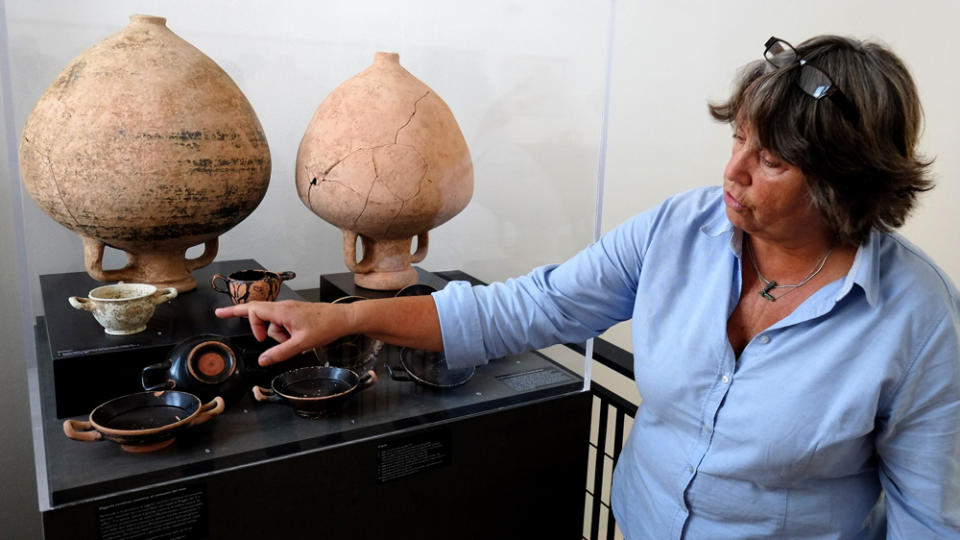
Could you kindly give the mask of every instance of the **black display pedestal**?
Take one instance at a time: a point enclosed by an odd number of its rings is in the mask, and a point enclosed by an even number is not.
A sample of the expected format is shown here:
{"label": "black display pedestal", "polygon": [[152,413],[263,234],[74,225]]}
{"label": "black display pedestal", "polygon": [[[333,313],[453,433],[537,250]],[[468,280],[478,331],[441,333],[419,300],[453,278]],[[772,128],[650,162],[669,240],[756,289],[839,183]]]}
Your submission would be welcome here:
{"label": "black display pedestal", "polygon": [[[46,538],[136,539],[317,538],[400,539],[581,538],[591,396],[583,390],[583,379],[538,352],[494,360],[480,368],[466,385],[442,390],[390,379],[383,366],[397,350],[386,346],[375,368],[381,380],[349,398],[339,409],[320,419],[300,419],[285,405],[254,402],[248,394],[216,418],[181,435],[173,445],[150,454],[129,454],[110,441],[82,442],[66,439],[56,412],[53,363],[40,361],[35,374],[42,411],[42,426],[34,428],[44,455],[38,473],[44,531]],[[36,346],[39,359],[54,358],[46,332],[50,322],[38,318]]]}
{"label": "black display pedestal", "polygon": [[[321,275],[320,284],[320,301],[331,302],[343,296],[357,296],[372,299],[395,297],[398,291],[394,290],[377,290],[360,287],[354,283],[354,273],[345,273],[327,274]],[[414,267],[418,274],[418,284],[427,285],[437,290],[442,289],[448,281],[439,274],[428,272],[418,267]]]}

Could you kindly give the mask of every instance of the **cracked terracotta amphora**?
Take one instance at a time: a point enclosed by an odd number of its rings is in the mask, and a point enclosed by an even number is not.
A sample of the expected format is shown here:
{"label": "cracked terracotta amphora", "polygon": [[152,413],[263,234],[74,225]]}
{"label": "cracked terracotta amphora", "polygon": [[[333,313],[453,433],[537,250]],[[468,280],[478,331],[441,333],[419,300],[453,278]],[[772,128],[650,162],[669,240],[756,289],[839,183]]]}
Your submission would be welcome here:
{"label": "cracked terracotta amphora", "polygon": [[[417,272],[410,264],[422,261],[428,249],[428,232],[458,214],[469,203],[473,188],[473,167],[465,140],[450,109],[439,96],[400,65],[398,53],[377,52],[371,66],[343,83],[327,96],[316,111],[299,146],[296,167],[296,183],[300,198],[314,213],[343,231],[345,264],[354,274],[355,284],[369,289],[394,290],[417,282]],[[361,242],[362,256],[358,261],[357,238]],[[412,252],[413,237],[417,238],[416,250]]]}
{"label": "cracked terracotta amphora", "polygon": [[[241,90],[215,62],[165,27],[165,18],[132,14],[128,27],[96,44],[73,60],[44,93],[25,124],[19,148],[21,177],[30,196],[55,221],[82,236],[86,271],[99,281],[132,281],[187,291],[197,286],[191,272],[210,263],[216,257],[219,236],[251,214],[267,191],[271,167],[269,148],[259,120]],[[127,252],[127,266],[117,269],[102,268],[105,245]],[[197,258],[186,258],[187,248],[203,244],[205,249]]]}

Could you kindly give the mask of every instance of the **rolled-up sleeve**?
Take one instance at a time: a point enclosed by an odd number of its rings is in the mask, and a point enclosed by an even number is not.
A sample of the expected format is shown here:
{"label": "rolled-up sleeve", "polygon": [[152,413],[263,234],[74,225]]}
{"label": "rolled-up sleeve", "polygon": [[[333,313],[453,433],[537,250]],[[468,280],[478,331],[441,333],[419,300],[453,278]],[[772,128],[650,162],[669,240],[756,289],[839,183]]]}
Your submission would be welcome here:
{"label": "rolled-up sleeve", "polygon": [[448,366],[455,368],[483,364],[489,359],[541,348],[559,343],[580,342],[600,334],[614,324],[630,318],[636,301],[636,285],[641,265],[639,244],[635,237],[642,228],[640,219],[634,218],[609,233],[597,242],[562,264],[541,266],[524,276],[484,286],[471,286],[464,282],[453,282],[433,295],[438,312]]}
{"label": "rolled-up sleeve", "polygon": [[472,287],[468,282],[456,281],[449,283],[443,290],[433,294],[439,317],[443,339],[444,351],[448,366],[454,369],[484,364],[488,359],[484,351],[483,341],[480,329],[479,311]]}

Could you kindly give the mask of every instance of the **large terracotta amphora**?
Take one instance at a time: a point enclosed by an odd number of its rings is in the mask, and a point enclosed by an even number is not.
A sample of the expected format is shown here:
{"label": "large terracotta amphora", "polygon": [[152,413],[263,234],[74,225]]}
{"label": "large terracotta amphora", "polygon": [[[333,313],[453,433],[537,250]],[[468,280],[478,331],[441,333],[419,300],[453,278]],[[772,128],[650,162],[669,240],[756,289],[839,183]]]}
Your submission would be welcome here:
{"label": "large terracotta amphora", "polygon": [[[133,14],[127,27],[90,48],[71,62],[44,93],[26,122],[20,143],[20,173],[27,191],[40,207],[57,222],[82,236],[86,268],[91,277],[103,281],[133,281],[186,291],[197,286],[190,272],[211,263],[217,252],[219,235],[239,223],[255,209],[267,191],[271,167],[269,148],[257,116],[239,88],[216,63],[165,27],[165,18]],[[127,252],[127,265],[119,269],[103,269],[105,245]],[[186,249],[204,243],[203,254],[188,260]]]}
{"label": "large terracotta amphora", "polygon": [[[439,96],[401,66],[398,54],[379,52],[370,67],[343,83],[327,96],[316,111],[301,142],[297,157],[296,182],[300,198],[315,214],[343,230],[345,263],[354,274],[354,282],[361,287],[382,290],[399,289],[417,281],[417,271],[410,265],[425,258],[428,245],[428,232],[460,212],[471,199],[473,186],[473,167],[465,140],[450,109]],[[362,257],[358,260],[358,236],[362,247]],[[417,237],[417,248],[412,253],[413,237]]]}

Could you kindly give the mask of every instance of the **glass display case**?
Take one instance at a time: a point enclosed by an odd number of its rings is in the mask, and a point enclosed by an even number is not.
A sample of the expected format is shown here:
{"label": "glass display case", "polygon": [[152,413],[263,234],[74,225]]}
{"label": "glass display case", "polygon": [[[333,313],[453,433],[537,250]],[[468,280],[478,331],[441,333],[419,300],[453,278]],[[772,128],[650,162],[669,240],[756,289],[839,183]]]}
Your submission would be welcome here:
{"label": "glass display case", "polygon": [[[379,298],[398,294],[357,287],[343,260],[343,231],[317,217],[297,196],[297,149],[317,107],[334,88],[371,65],[376,52],[396,52],[403,67],[441,96],[457,120],[473,163],[473,195],[463,211],[430,232],[429,251],[416,265],[417,283],[439,290],[455,279],[482,283],[502,280],[571,256],[594,240],[598,222],[611,7],[607,3],[558,6],[548,1],[459,4],[424,0],[397,4],[378,2],[296,2],[272,6],[256,2],[148,3],[152,15],[166,17],[166,26],[217,63],[242,91],[260,122],[273,166],[263,198],[247,217],[219,236],[219,250],[211,264],[192,270],[198,286],[158,305],[144,332],[128,335],[106,335],[90,314],[69,306],[67,297],[83,297],[101,283],[86,272],[80,236],[51,219],[24,189],[20,198],[22,217],[16,232],[26,259],[19,280],[26,296],[23,318],[35,322],[27,361],[40,507],[46,536],[202,538],[263,534],[302,537],[321,527],[327,537],[392,538],[492,537],[508,528],[531,537],[579,536],[590,410],[589,361],[563,346],[492,360],[445,385],[418,377],[414,352],[381,343],[366,352],[369,363],[354,369],[363,381],[333,408],[311,415],[276,399],[275,376],[332,363],[322,348],[265,370],[256,365],[257,354],[270,344],[255,341],[245,320],[216,320],[212,309],[232,302],[210,285],[215,276],[255,267],[289,274],[277,298],[331,303],[345,297]],[[4,117],[20,131],[41,95],[73,58],[126,26],[131,7],[124,2],[6,2],[11,100]],[[149,388],[145,369],[170,361],[177,345],[202,334],[230,343],[226,356],[211,352],[189,369],[241,370],[244,388],[222,403],[203,395],[197,408],[185,410],[191,425],[157,448],[107,440],[117,435],[95,421],[102,405]],[[126,253],[108,246],[102,254],[103,269],[124,267]],[[189,248],[187,258],[205,257],[203,245]]]}

